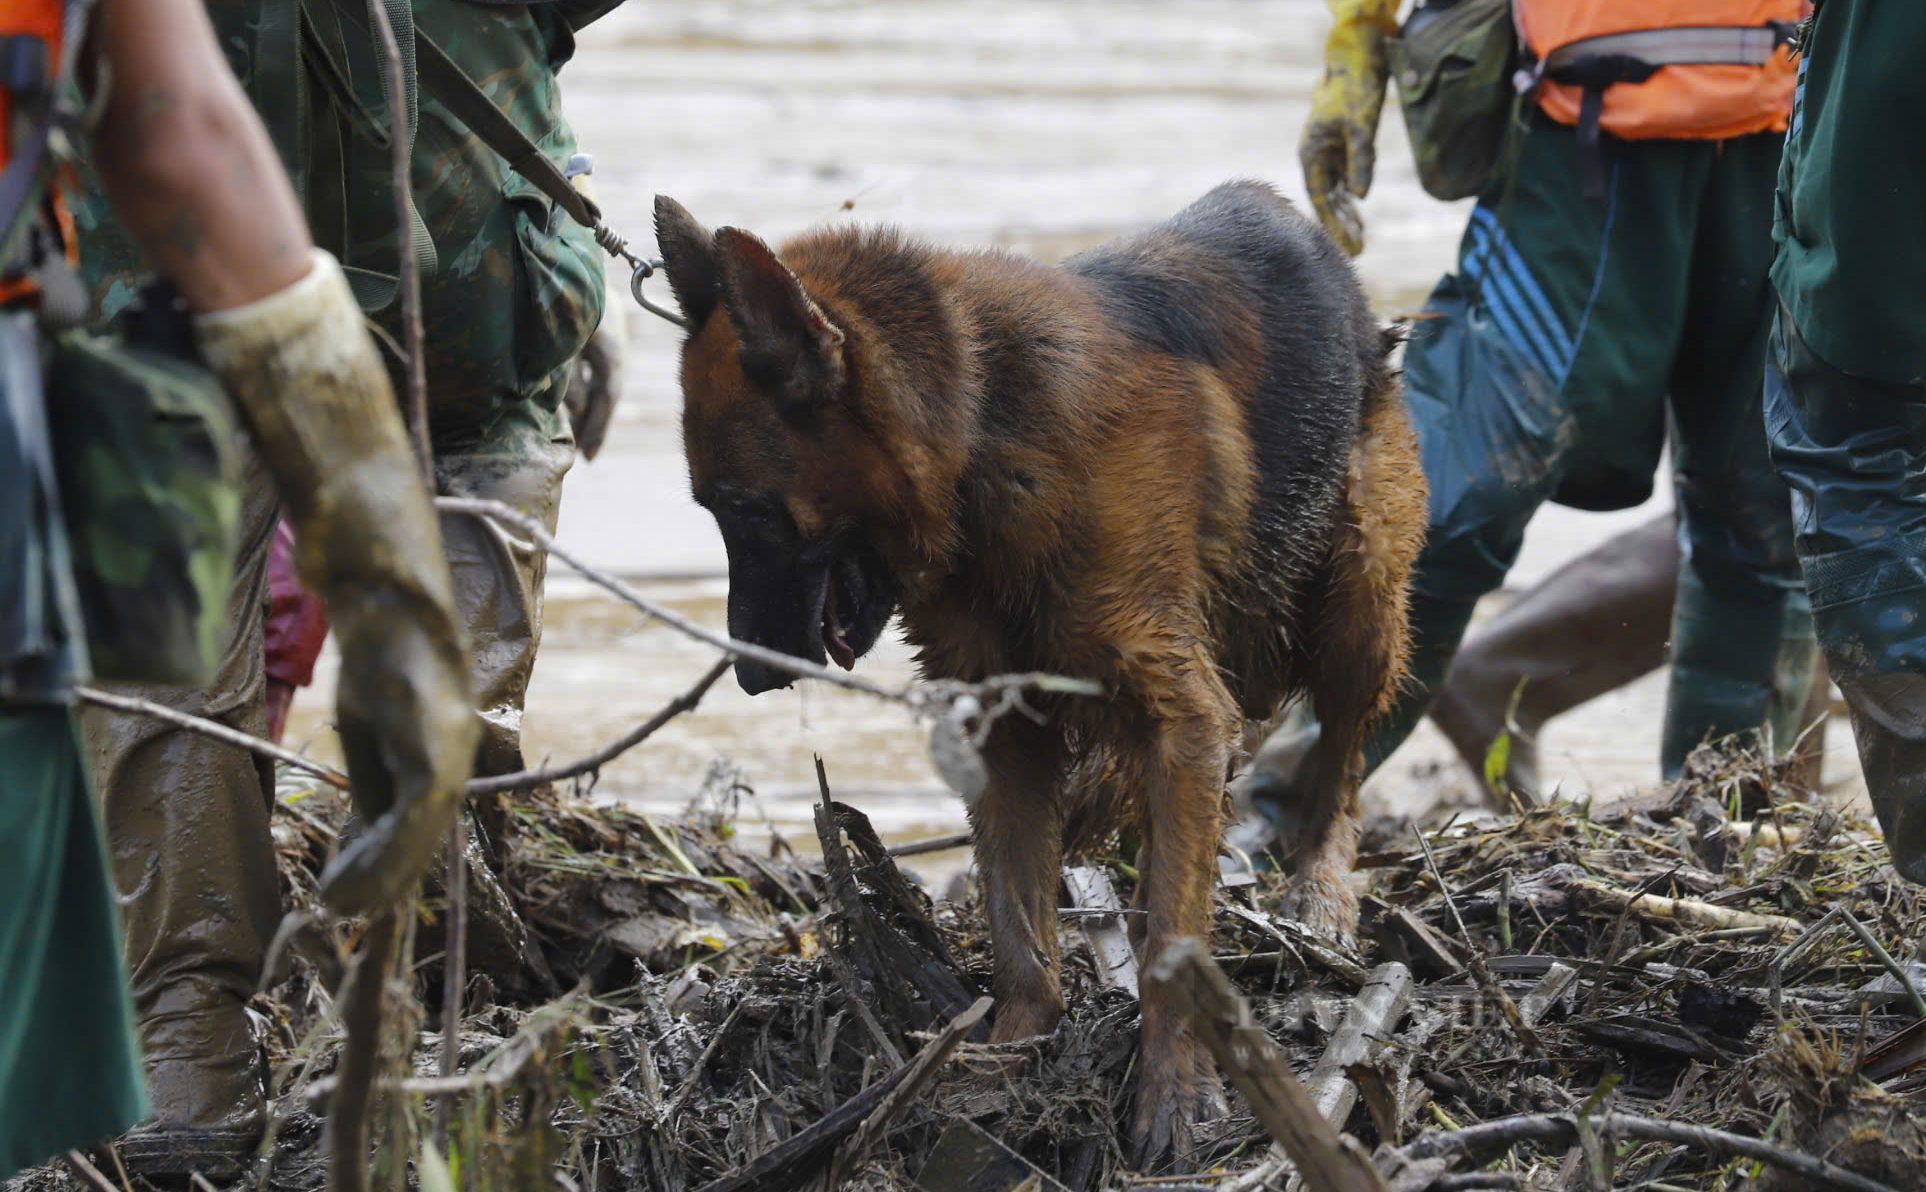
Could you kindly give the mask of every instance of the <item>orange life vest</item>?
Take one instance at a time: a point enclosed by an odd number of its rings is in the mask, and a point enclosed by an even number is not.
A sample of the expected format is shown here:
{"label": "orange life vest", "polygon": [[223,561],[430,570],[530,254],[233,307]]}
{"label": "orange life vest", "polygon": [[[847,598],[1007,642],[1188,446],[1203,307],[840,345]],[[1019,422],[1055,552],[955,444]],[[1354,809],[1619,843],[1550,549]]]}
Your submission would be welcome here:
{"label": "orange life vest", "polygon": [[1557,64],[1590,55],[1595,63],[1620,56],[1636,62],[1643,46],[1649,65],[1671,56],[1673,63],[1656,65],[1642,81],[1612,81],[1598,87],[1596,128],[1620,138],[1718,139],[1787,127],[1796,73],[1784,38],[1809,8],[1808,0],[1513,0],[1513,14],[1522,45],[1538,63],[1537,100],[1549,117],[1567,125],[1583,125],[1587,86],[1558,80]]}
{"label": "orange life vest", "polygon": [[[29,149],[45,149],[28,139],[46,136],[40,120],[31,110],[23,111],[29,99],[24,90],[39,89],[43,94],[30,97],[35,104],[50,103],[62,66],[68,4],[60,0],[0,0],[0,172],[12,168]],[[70,213],[57,185],[47,196],[46,207],[70,265],[77,262],[77,245]],[[10,263],[0,261],[0,305],[32,296],[39,289],[33,277],[6,272]],[[51,172],[52,163],[40,163],[35,169]]]}

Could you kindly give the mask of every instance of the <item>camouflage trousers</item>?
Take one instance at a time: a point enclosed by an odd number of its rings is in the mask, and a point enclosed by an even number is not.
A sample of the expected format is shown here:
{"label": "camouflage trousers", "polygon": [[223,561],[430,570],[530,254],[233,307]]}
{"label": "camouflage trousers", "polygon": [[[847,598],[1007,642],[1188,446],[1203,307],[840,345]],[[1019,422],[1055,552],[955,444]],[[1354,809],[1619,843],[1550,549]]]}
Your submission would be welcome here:
{"label": "camouflage trousers", "polygon": [[[158,1121],[210,1127],[259,1102],[257,1053],[242,1007],[257,985],[281,909],[267,813],[272,803],[272,769],[245,751],[153,720],[90,712],[84,718],[86,744],[102,792],[114,874],[121,894],[127,958]],[[521,768],[520,716],[540,637],[546,553],[478,518],[446,516],[441,524],[456,597],[472,650],[474,684],[485,726],[477,773],[505,773]],[[214,681],[200,690],[121,684],[122,690],[262,736],[267,722],[264,647],[268,561],[279,508],[265,472],[255,463],[247,474],[239,554],[229,600],[231,636]],[[575,454],[566,417],[526,401],[511,408],[485,432],[437,443],[436,485],[442,494],[500,500],[555,527],[563,479]]]}

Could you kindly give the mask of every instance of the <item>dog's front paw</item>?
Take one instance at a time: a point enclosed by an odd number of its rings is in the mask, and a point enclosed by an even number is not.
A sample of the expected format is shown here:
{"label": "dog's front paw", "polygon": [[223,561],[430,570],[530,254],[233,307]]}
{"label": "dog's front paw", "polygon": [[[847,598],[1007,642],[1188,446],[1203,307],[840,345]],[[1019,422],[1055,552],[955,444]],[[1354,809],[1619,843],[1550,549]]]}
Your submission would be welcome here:
{"label": "dog's front paw", "polygon": [[1286,916],[1312,932],[1345,943],[1354,942],[1360,911],[1358,897],[1344,877],[1312,869],[1298,875],[1292,882],[1281,901],[1280,910]]}
{"label": "dog's front paw", "polygon": [[1166,1057],[1147,1057],[1138,1086],[1130,1134],[1133,1161],[1140,1172],[1187,1171],[1197,1150],[1196,1124],[1225,1115],[1229,1108],[1215,1066],[1207,1050],[1190,1041]]}
{"label": "dog's front paw", "polygon": [[990,1043],[1004,1043],[1050,1034],[1063,1016],[1064,1009],[1060,993],[1055,1000],[1040,996],[1024,997],[1012,996],[999,999],[995,1007],[995,1013],[990,1039]]}

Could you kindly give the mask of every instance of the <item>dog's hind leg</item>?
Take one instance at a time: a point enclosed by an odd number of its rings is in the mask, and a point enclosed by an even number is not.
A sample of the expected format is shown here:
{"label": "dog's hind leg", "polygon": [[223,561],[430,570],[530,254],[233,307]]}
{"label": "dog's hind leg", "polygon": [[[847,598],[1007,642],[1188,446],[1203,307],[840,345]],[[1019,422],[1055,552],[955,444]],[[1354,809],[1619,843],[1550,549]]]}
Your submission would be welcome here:
{"label": "dog's hind leg", "polygon": [[1358,792],[1362,777],[1361,747],[1372,722],[1390,705],[1406,676],[1409,647],[1407,589],[1426,523],[1426,494],[1416,437],[1397,391],[1389,386],[1368,400],[1352,455],[1347,496],[1330,554],[1322,615],[1305,647],[1313,653],[1305,669],[1320,730],[1301,791],[1304,837],[1296,842],[1297,871],[1284,910],[1308,927],[1344,937],[1355,931],[1359,905],[1348,881],[1361,829]]}
{"label": "dog's hind leg", "polygon": [[[1225,769],[1241,719],[1209,660],[1198,657],[1156,686],[1149,713],[1135,742],[1118,743],[1119,772],[1136,785],[1144,843],[1138,903],[1147,913],[1142,960],[1153,965],[1174,940],[1187,936],[1209,939],[1210,895],[1221,828]],[[1223,1106],[1213,1064],[1198,1045],[1186,1015],[1170,1004],[1162,988],[1147,986],[1142,1006],[1142,1051],[1131,1137],[1146,1164],[1169,1154],[1185,1157],[1193,1148],[1192,1124],[1209,1110]]]}
{"label": "dog's hind leg", "polygon": [[1019,715],[1009,715],[996,722],[984,749],[991,782],[972,812],[977,859],[994,950],[993,984],[996,1000],[992,1042],[1003,1042],[1048,1032],[1065,1011],[1060,982],[1057,892],[1062,858],[1065,811],[1062,792],[1064,747],[1060,731],[1036,724]]}

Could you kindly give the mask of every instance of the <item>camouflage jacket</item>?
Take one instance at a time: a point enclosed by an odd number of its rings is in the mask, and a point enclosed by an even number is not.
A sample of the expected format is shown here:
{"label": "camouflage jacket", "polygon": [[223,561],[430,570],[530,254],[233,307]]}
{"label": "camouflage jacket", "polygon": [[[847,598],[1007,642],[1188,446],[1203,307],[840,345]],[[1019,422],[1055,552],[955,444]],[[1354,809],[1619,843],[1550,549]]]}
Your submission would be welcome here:
{"label": "camouflage jacket", "polygon": [[[416,90],[411,180],[418,226],[407,240],[398,234],[391,184],[389,121],[380,61],[366,32],[345,24],[328,0],[211,0],[209,10],[231,63],[257,105],[300,191],[316,241],[343,261],[369,314],[399,343],[402,336],[392,280],[398,272],[397,244],[409,243],[422,267],[422,302],[431,426],[437,440],[480,433],[513,403],[530,400],[552,409],[561,401],[575,359],[598,323],[603,309],[602,252],[593,239],[431,96]],[[525,6],[446,0],[412,0],[415,27],[439,45],[559,165],[576,151],[575,136],[562,115],[557,73],[574,51],[573,32],[620,0],[573,0]],[[110,317],[129,301],[145,268],[89,180],[89,199],[79,206],[83,267],[101,318]]]}

